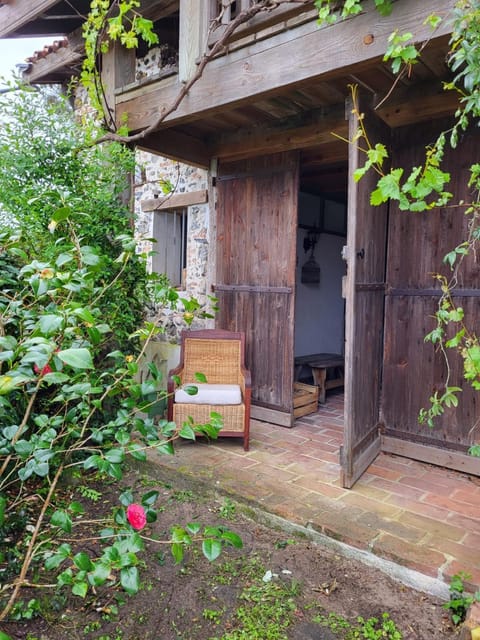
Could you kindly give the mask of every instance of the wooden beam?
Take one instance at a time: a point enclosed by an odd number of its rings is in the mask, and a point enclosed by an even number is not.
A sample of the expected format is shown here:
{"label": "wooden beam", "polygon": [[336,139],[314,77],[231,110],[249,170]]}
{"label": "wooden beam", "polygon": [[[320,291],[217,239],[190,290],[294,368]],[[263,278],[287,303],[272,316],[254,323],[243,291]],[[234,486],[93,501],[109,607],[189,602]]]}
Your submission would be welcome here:
{"label": "wooden beam", "polygon": [[169,130],[163,130],[151,134],[142,140],[138,147],[143,150],[163,156],[181,162],[195,166],[208,169],[211,157],[210,152],[204,143],[197,139],[180,132],[173,132]]}
{"label": "wooden beam", "polygon": [[205,204],[208,200],[208,194],[207,190],[200,190],[196,191],[174,194],[169,196],[147,199],[141,202],[141,208],[144,212],[165,210],[182,208],[197,204]]}
{"label": "wooden beam", "polygon": [[[351,73],[357,66],[381,60],[387,47],[390,34],[397,29],[401,32],[410,31],[416,35],[416,40],[423,41],[433,37],[431,30],[424,22],[431,13],[447,15],[455,0],[405,0],[396,4],[390,17],[380,17],[371,5],[367,12],[347,21],[321,28],[313,21],[212,61],[207,66],[203,75],[176,110],[161,123],[159,128],[166,127],[212,115],[281,91],[295,85],[344,74],[347,68]],[[171,105],[182,88],[178,78],[176,82],[158,86],[152,85],[149,92],[135,92],[117,97],[118,117],[128,113],[129,126],[135,132],[153,123],[161,111]],[[436,39],[451,31],[451,25],[445,21],[434,35]]]}
{"label": "wooden beam", "polygon": [[187,82],[196,70],[196,61],[203,51],[205,46],[205,39],[208,28],[208,7],[206,3],[198,0],[180,0],[179,50],[179,78],[180,82]]}
{"label": "wooden beam", "polygon": [[141,0],[140,8],[140,12],[143,16],[152,20],[152,21],[156,21],[173,13],[179,9],[179,0]]}
{"label": "wooden beam", "polygon": [[469,474],[480,476],[480,464],[479,459],[464,453],[457,452],[433,446],[429,446],[382,435],[382,451],[414,459]]}
{"label": "wooden beam", "polygon": [[238,160],[252,156],[285,151],[295,149],[312,147],[333,142],[339,136],[343,138],[348,138],[348,124],[345,119],[345,108],[343,104],[333,108],[312,111],[304,115],[285,119],[274,126],[266,127],[257,126],[247,130],[243,129],[231,135],[226,135],[214,138],[209,146],[212,156],[230,160]]}
{"label": "wooden beam", "polygon": [[424,84],[419,88],[409,89],[403,89],[398,92],[393,92],[392,99],[385,101],[376,111],[377,115],[392,128],[431,120],[447,116],[452,116],[460,105],[458,92],[444,90],[440,82]]}
{"label": "wooden beam", "polygon": [[[311,5],[307,7],[294,2],[283,5],[280,5],[268,12],[258,14],[237,29],[228,41],[230,43],[249,34],[256,33],[280,22],[284,22],[300,14],[304,15],[306,20],[318,17],[318,10],[314,14],[311,10]],[[208,41],[209,46],[213,46],[221,37],[227,28],[228,20],[224,19],[224,23],[221,25],[210,34]],[[248,8],[248,1],[242,0],[243,4],[241,9]],[[307,13],[306,9],[310,9]]]}
{"label": "wooden beam", "polygon": [[24,25],[33,20],[46,11],[55,5],[59,3],[59,0],[36,0],[33,4],[31,0],[15,0],[14,2],[4,5],[0,9],[0,38],[4,38],[13,33]]}

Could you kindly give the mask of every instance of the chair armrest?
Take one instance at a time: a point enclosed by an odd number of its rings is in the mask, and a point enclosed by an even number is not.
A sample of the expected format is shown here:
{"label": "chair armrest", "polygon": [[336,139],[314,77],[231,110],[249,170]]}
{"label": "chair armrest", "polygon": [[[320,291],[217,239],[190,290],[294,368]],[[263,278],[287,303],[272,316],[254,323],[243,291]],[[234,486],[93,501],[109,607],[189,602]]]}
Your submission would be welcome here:
{"label": "chair armrest", "polygon": [[239,376],[239,382],[242,392],[243,399],[245,398],[247,390],[251,388],[251,375],[250,371],[243,366],[241,366]]}

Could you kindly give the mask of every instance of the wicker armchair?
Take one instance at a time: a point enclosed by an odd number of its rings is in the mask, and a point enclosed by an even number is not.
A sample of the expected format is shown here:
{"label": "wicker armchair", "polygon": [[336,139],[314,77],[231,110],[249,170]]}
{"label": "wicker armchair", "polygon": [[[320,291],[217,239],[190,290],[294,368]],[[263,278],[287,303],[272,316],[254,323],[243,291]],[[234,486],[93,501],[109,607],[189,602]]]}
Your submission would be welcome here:
{"label": "wicker armchair", "polygon": [[[180,425],[191,416],[196,424],[208,424],[212,410],[223,417],[223,427],[218,436],[242,437],[245,452],[249,449],[249,432],[251,389],[251,376],[244,363],[245,337],[243,333],[220,330],[182,331],[180,362],[179,366],[168,373],[168,419]],[[179,376],[182,385],[191,384],[199,387],[198,397],[185,398],[181,396],[182,392],[175,384],[172,376]],[[206,376],[207,384],[202,386],[196,381],[195,373],[201,373]],[[213,388],[213,399],[207,399]],[[230,395],[232,392],[239,397],[233,399]]]}

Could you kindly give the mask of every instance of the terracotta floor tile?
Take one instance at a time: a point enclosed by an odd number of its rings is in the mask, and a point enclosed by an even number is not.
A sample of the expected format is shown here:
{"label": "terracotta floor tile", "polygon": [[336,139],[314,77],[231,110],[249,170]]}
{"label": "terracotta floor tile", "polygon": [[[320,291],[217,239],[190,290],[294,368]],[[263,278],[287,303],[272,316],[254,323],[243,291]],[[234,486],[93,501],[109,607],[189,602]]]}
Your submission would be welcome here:
{"label": "terracotta floor tile", "polygon": [[216,492],[223,492],[298,524],[304,525],[361,549],[370,549],[376,554],[448,582],[451,576],[460,570],[472,572],[472,584],[480,587],[480,569],[478,555],[480,544],[480,479],[394,455],[381,453],[356,485],[348,491],[340,483],[339,447],[343,439],[343,395],[327,394],[327,404],[321,405],[318,412],[297,420],[293,428],[283,428],[256,420],[251,421],[251,449],[245,453],[241,439],[222,438],[214,442],[179,443],[175,456],[151,457],[156,464],[165,468],[164,475],[178,474],[213,487]]}

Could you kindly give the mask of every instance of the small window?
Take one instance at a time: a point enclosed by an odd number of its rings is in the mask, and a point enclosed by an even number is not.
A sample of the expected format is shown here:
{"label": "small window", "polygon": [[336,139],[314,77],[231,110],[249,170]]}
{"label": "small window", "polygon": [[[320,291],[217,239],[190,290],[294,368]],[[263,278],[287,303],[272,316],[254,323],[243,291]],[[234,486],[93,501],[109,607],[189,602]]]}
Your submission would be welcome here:
{"label": "small window", "polygon": [[184,271],[186,267],[187,221],[187,209],[179,209],[175,210],[157,211],[154,214],[153,227],[153,236],[156,241],[153,246],[152,267],[152,271],[158,273],[163,273],[167,275],[172,286],[179,287],[184,285]]}

